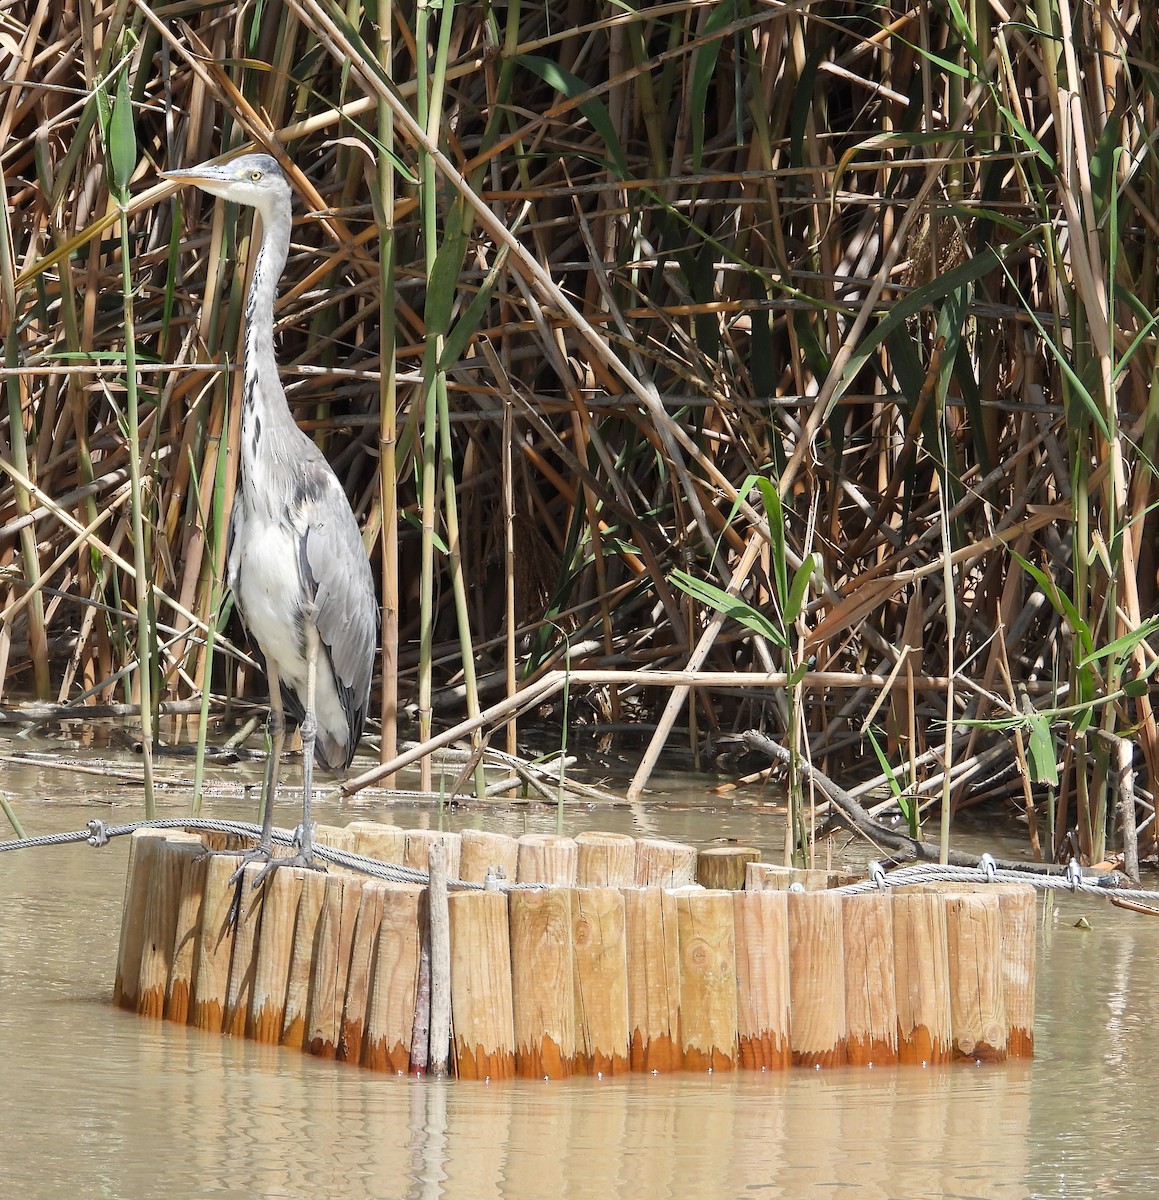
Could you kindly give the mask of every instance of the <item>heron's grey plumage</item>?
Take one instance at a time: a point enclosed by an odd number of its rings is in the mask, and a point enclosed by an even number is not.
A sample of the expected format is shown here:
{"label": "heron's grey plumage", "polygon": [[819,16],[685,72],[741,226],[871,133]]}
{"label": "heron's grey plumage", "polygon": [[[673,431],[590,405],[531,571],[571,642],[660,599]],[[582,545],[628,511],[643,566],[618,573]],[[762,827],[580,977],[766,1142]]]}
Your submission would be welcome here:
{"label": "heron's grey plumage", "polygon": [[[302,726],[305,759],[303,805],[304,857],[309,858],[309,787],[314,753],[329,769],[340,770],[349,765],[362,731],[368,706],[379,613],[368,558],[346,495],[320,449],[293,421],[279,376],[274,347],[274,301],[290,245],[292,215],[290,186],[275,159],[265,154],[249,154],[222,165],[211,164],[167,173],[168,178],[195,184],[216,195],[256,207],[262,219],[262,232],[247,300],[238,488],[231,518],[227,573],[236,603],[270,678],[272,715],[278,724],[283,704]],[[315,647],[312,725],[309,676],[311,647]],[[268,850],[272,786],[262,840]],[[274,747],[280,749],[280,729]]]}

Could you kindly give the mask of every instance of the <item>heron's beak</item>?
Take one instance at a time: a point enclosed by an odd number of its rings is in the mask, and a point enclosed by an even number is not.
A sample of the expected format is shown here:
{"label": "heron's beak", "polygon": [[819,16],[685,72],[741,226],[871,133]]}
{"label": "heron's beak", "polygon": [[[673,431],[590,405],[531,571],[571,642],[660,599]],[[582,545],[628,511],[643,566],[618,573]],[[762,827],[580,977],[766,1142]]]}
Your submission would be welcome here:
{"label": "heron's beak", "polygon": [[171,182],[182,184],[200,184],[208,181],[217,182],[223,182],[217,168],[197,167],[190,167],[167,171],[158,172],[162,178]]}

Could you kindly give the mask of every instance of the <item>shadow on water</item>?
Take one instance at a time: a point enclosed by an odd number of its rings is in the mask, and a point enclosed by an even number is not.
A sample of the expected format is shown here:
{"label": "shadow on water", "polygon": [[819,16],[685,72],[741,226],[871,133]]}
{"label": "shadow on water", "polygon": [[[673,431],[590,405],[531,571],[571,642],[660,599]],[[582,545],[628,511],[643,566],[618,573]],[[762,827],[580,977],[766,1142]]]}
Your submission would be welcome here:
{"label": "shadow on water", "polygon": [[[386,1077],[124,1014],[109,1004],[128,843],[123,840],[97,852],[83,846],[0,855],[0,1044],[2,1051],[0,1195],[32,1200],[51,1197],[106,1198],[280,1197],[660,1200],[762,1197],[1139,1197],[1155,1194],[1159,1179],[1151,1094],[1152,1040],[1159,1013],[1159,921],[1064,897],[1054,899],[1040,929],[1036,1060],[1018,1065],[588,1079],[486,1085]],[[31,832],[81,828],[93,814],[121,820],[139,805],[139,794],[116,780],[9,769],[4,780]],[[699,779],[667,780],[669,807],[648,809],[655,833],[702,842],[724,834],[775,852],[783,833],[771,805],[720,804]],[[453,813],[451,827],[481,823],[510,832],[553,826],[554,812]],[[639,830],[629,809],[574,813],[575,827]],[[251,817],[250,803],[235,795],[214,814]],[[1093,928],[1074,927],[1083,914]]]}

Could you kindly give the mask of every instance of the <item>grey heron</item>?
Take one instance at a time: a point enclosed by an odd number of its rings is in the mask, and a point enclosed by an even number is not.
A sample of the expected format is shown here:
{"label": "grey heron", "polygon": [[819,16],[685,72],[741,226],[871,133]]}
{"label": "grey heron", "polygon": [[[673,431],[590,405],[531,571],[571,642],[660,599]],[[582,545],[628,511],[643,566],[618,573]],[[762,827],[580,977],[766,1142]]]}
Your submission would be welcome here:
{"label": "grey heron", "polygon": [[[231,160],[164,172],[162,177],[183,184],[193,184],[215,196],[257,209],[263,226],[246,303],[239,478],[230,521],[227,576],[236,604],[269,680],[271,747],[265,782],[262,832],[258,846],[248,857],[269,859],[271,864],[314,865],[311,809],[314,759],[336,772],[348,767],[360,738],[368,706],[379,614],[368,557],[346,494],[318,446],[294,423],[279,376],[274,343],[274,304],[279,280],[288,257],[292,223],[291,188],[278,162],[268,154],[252,153]],[[303,752],[302,817],[293,858],[272,859],[272,823],[288,711],[299,723]]]}

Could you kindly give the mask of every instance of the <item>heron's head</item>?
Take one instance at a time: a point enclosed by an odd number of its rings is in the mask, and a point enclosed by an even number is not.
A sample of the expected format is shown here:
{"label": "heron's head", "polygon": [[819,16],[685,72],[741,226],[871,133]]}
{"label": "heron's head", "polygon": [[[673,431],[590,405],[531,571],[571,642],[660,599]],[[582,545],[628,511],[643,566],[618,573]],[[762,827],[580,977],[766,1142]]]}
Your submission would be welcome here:
{"label": "heron's head", "polygon": [[289,201],[290,187],[282,169],[274,158],[264,153],[251,153],[233,159],[225,163],[208,163],[193,167],[178,169],[161,173],[163,178],[182,184],[193,184],[210,193],[230,201],[255,207],[264,214],[279,201]]}

